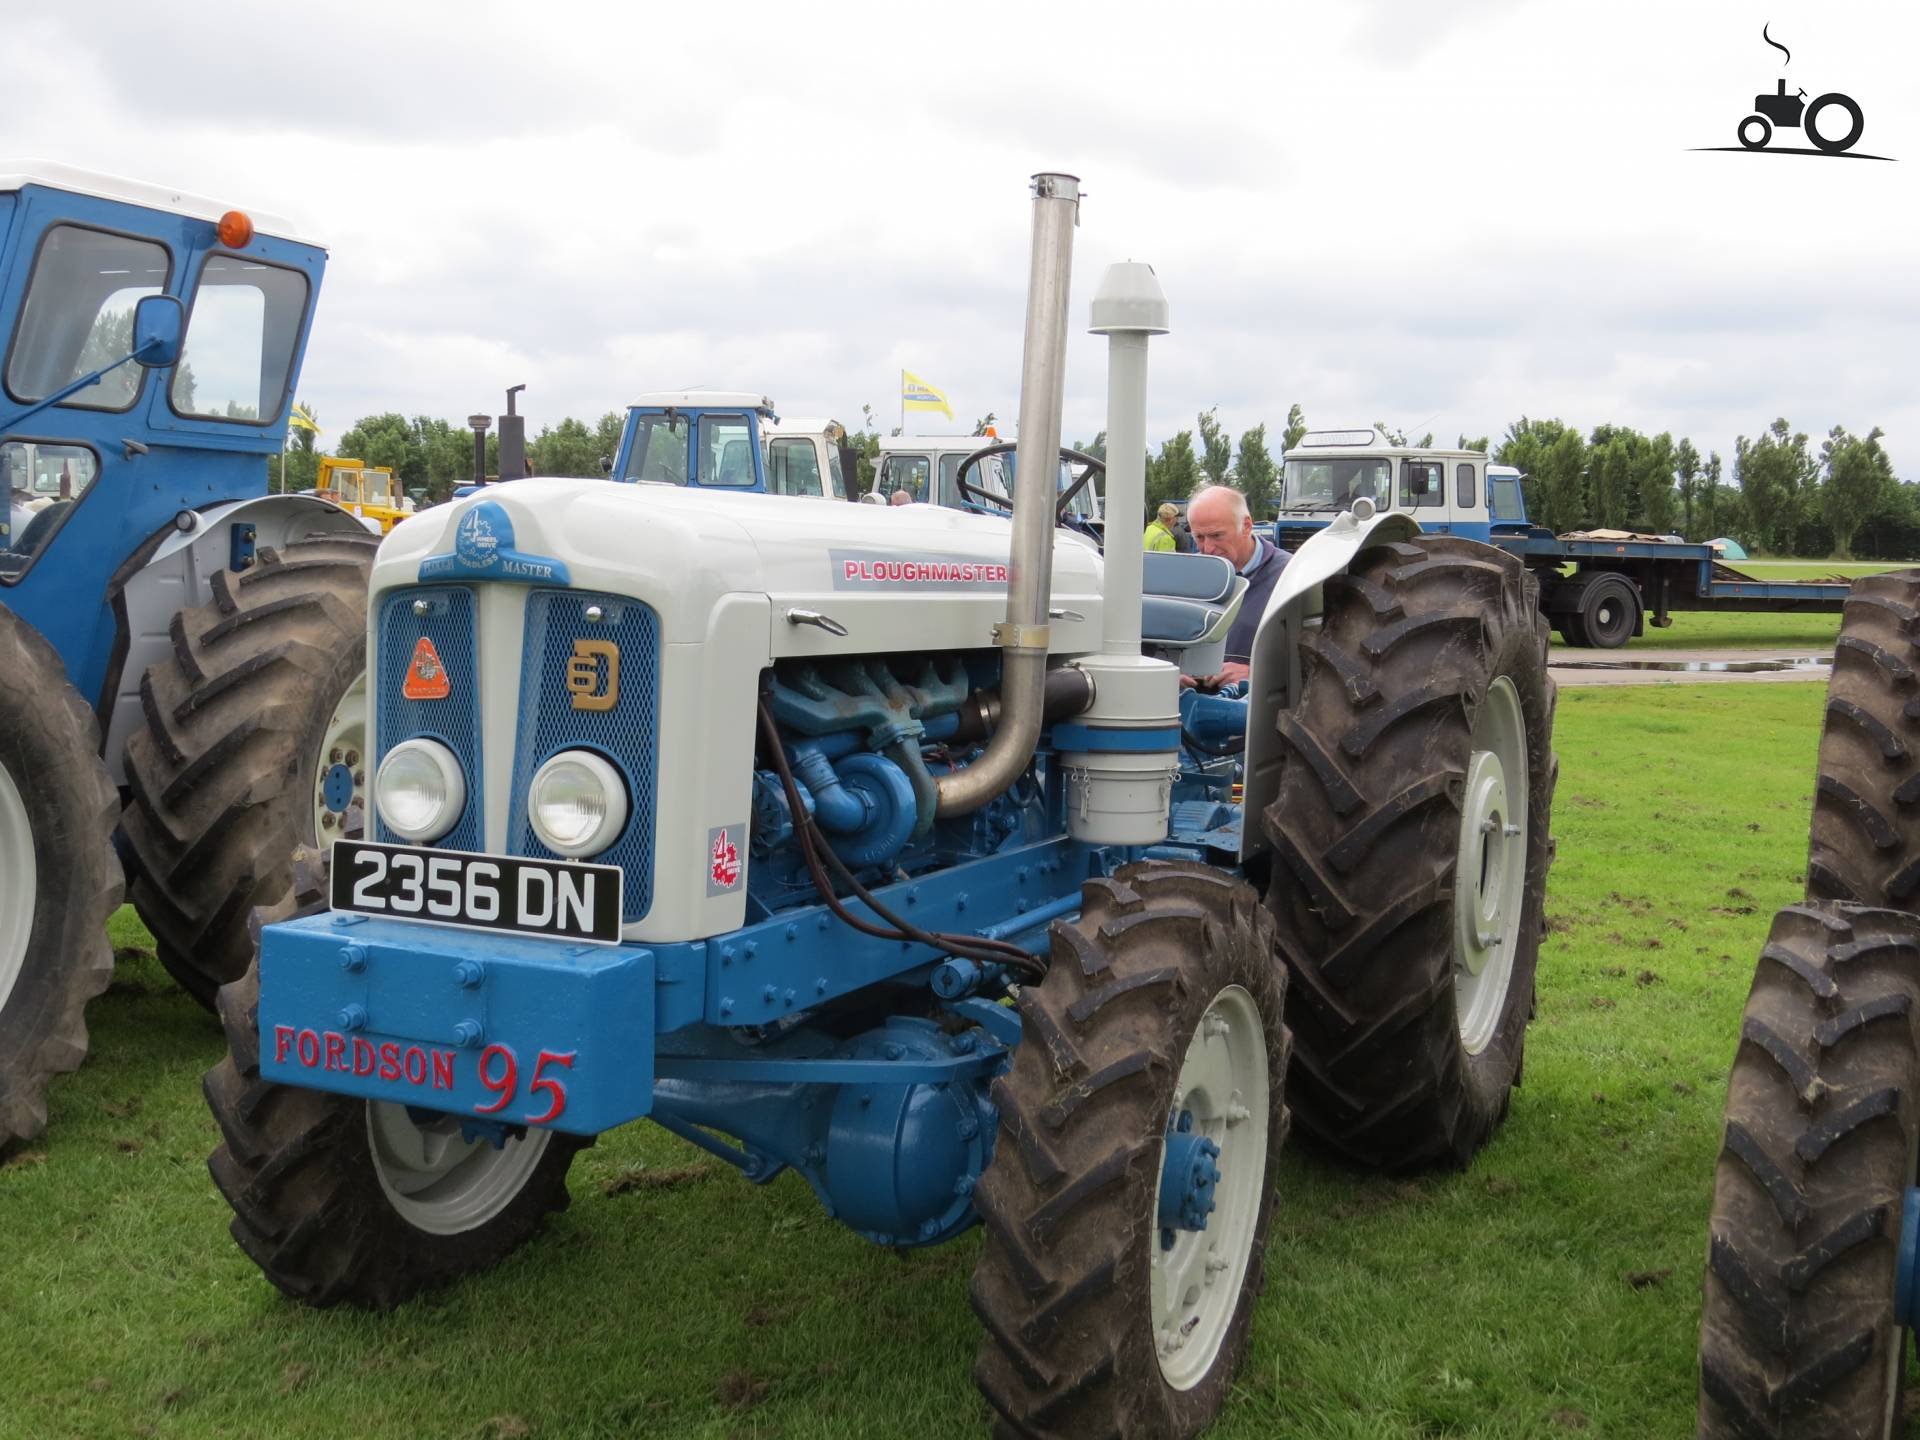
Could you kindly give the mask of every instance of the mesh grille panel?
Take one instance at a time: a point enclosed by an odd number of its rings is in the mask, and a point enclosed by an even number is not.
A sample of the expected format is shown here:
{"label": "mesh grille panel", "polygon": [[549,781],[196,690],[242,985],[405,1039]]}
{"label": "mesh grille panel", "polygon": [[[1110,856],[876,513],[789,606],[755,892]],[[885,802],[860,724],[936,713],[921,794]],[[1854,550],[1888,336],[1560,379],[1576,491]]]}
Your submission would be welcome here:
{"label": "mesh grille panel", "polygon": [[[475,651],[475,597],[471,588],[462,586],[405,587],[387,595],[380,610],[378,700],[376,723],[376,764],[399,742],[418,736],[438,739],[452,750],[463,768],[467,788],[465,809],[455,827],[435,845],[464,852],[482,849],[483,781],[478,723],[479,683]],[[410,700],[403,689],[421,638],[429,639],[446,673],[450,693],[443,699]],[[385,826],[375,815],[375,839],[390,843],[407,843]],[[426,614],[416,614],[416,605],[425,606]]]}
{"label": "mesh grille panel", "polygon": [[[601,754],[621,771],[628,787],[629,817],[625,831],[609,850],[591,858],[594,862],[620,865],[625,875],[625,922],[641,920],[651,907],[658,713],[659,620],[652,608],[631,598],[566,590],[535,590],[529,597],[526,614],[512,798],[508,832],[511,853],[540,858],[559,858],[537,838],[528,819],[526,799],[533,776],[543,762],[562,749],[585,748]],[[606,710],[580,707],[575,700],[604,695],[611,687],[612,661],[592,653],[596,641],[617,646],[617,700]],[[575,695],[567,686],[569,664],[575,661],[576,642],[587,642],[581,674],[592,682],[589,695]],[[593,622],[586,617],[588,607],[599,607],[603,618]]]}

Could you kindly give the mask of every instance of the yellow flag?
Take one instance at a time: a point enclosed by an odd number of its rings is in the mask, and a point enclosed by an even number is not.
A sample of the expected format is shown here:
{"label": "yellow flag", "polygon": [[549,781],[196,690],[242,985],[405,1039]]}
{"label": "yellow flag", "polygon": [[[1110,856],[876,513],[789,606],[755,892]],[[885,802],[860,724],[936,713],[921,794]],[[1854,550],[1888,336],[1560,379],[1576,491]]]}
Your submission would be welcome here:
{"label": "yellow flag", "polygon": [[954,417],[947,399],[943,392],[931,386],[909,372],[902,370],[902,405],[904,411],[937,411],[942,413],[951,421]]}
{"label": "yellow flag", "polygon": [[315,418],[304,404],[296,403],[291,410],[288,423],[290,428],[299,429],[316,434],[320,433],[320,429]]}

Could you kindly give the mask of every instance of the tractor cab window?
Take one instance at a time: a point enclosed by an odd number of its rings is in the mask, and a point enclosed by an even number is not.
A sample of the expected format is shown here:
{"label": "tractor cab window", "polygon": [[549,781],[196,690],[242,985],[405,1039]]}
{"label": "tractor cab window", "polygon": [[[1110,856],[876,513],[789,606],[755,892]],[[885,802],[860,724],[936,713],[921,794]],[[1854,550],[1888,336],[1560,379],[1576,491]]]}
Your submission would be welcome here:
{"label": "tractor cab window", "polygon": [[830,444],[828,448],[829,493],[836,498],[845,499],[849,492],[842,464],[840,450],[836,445]]}
{"label": "tractor cab window", "polygon": [[1491,518],[1494,522],[1519,523],[1525,519],[1524,505],[1519,477],[1510,475],[1490,475],[1486,481]]}
{"label": "tractor cab window", "polygon": [[771,493],[789,495],[821,496],[823,492],[817,455],[811,439],[774,439],[769,448],[768,488]]}
{"label": "tractor cab window", "polygon": [[686,485],[691,426],[687,418],[675,412],[644,415],[638,420],[620,479]]}
{"label": "tractor cab window", "polygon": [[307,307],[309,288],[307,277],[298,271],[226,254],[212,254],[203,266],[186,333],[182,360],[175,370],[170,394],[174,410],[181,415],[261,425],[278,420],[286,400],[295,351]]}
{"label": "tractor cab window", "polygon": [[93,451],[87,447],[60,443],[10,440],[0,444],[0,478],[5,484],[6,509],[0,516],[0,583],[10,583],[23,575],[96,478],[99,464]]}
{"label": "tractor cab window", "polygon": [[1399,508],[1445,508],[1445,467],[1443,462],[1403,460],[1401,466]]}
{"label": "tractor cab window", "polygon": [[1471,462],[1461,462],[1456,467],[1456,509],[1472,509],[1477,507],[1477,488],[1475,482],[1475,465]]}
{"label": "tractor cab window", "polygon": [[[48,229],[34,264],[6,374],[6,389],[17,401],[39,401],[77,378],[129,356],[132,348],[133,312],[139,299],[165,291],[170,275],[170,255],[156,242],[66,224]],[[67,406],[113,411],[130,409],[139,391],[144,371],[130,362],[60,403]]]}
{"label": "tractor cab window", "polygon": [[905,490],[917,503],[930,501],[929,482],[931,471],[930,457],[923,455],[893,454],[883,460],[876,480],[875,491],[889,498],[897,491]]}
{"label": "tractor cab window", "polygon": [[697,481],[703,487],[751,488],[755,482],[752,432],[745,417],[738,415],[705,415],[699,421]]}
{"label": "tractor cab window", "polygon": [[1283,468],[1282,510],[1339,510],[1350,506],[1355,499],[1366,497],[1381,509],[1390,506],[1392,462],[1385,458],[1359,457],[1328,457],[1324,458],[1287,458]]}

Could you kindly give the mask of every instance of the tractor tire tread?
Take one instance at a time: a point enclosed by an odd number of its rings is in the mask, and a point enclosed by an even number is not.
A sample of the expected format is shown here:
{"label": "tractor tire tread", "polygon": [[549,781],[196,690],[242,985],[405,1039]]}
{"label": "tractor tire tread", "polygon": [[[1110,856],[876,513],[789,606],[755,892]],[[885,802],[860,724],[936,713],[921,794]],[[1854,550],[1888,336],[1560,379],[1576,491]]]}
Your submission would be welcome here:
{"label": "tractor tire tread", "polygon": [[[1841,1435],[1887,1437],[1889,1399],[1904,1363],[1903,1335],[1893,1315],[1900,1217],[1920,1126],[1920,979],[1911,951],[1920,920],[1909,914],[1836,902],[1779,911],[1749,993],[1741,1040],[1730,1073],[1723,1140],[1716,1168],[1704,1280],[1698,1420],[1700,1436],[1803,1440]],[[1827,977],[1825,988],[1805,984],[1808,971]]]}
{"label": "tractor tire tread", "polygon": [[1916,710],[1915,664],[1920,662],[1920,568],[1868,576],[1855,581],[1844,604],[1820,736],[1806,883],[1808,897],[1911,909],[1920,874],[1920,710]]}
{"label": "tractor tire tread", "polygon": [[314,843],[309,747],[317,755],[323,726],[364,663],[367,581],[377,537],[332,534],[261,549],[248,571],[218,573],[209,603],[174,616],[172,658],[150,668],[140,684],[145,724],[130,737],[125,756],[130,800],[121,823],[134,862],[131,898],[154,936],[162,963],[192,996],[211,1009],[220,986],[241,976],[251,957],[246,918],[287,894],[293,849]]}
{"label": "tractor tire tread", "polygon": [[123,899],[122,869],[112,843],[120,799],[98,754],[99,732],[94,714],[70,683],[59,655],[38,631],[0,606],[0,757],[20,793],[34,837],[37,882],[34,919],[17,977],[0,999],[0,1149],[38,1138],[48,1122],[47,1089],[54,1077],[77,1070],[89,1050],[86,1005],[108,987],[115,962],[106,924]]}
{"label": "tractor tire tread", "polygon": [[985,1235],[969,1298],[985,1329],[974,1375],[1002,1434],[1038,1440],[1189,1436],[1205,1425],[1223,1401],[1246,1338],[1246,1318],[1259,1287],[1273,1196],[1266,1190],[1255,1223],[1247,1283],[1218,1359],[1193,1391],[1173,1391],[1162,1378],[1149,1324],[1148,1275],[1136,1238],[1150,1207],[1178,1061],[1173,1048],[1225,983],[1247,985],[1268,1025],[1270,1166],[1289,1124],[1282,1092],[1290,1048],[1281,1019],[1286,974],[1274,961],[1272,922],[1249,885],[1204,866],[1142,861],[1084,885],[1081,919],[1054,924],[1048,979],[1019,993],[1021,1015],[1046,1043],[1020,1046],[992,1092],[1002,1115],[1002,1144],[973,1194]]}
{"label": "tractor tire tread", "polygon": [[[1521,1070],[1538,948],[1545,931],[1543,895],[1553,850],[1549,821],[1557,766],[1550,748],[1556,689],[1547,671],[1548,623],[1539,609],[1539,582],[1514,556],[1462,537],[1424,535],[1360,552],[1345,575],[1327,581],[1324,621],[1308,647],[1299,701],[1278,717],[1282,760],[1277,795],[1262,818],[1275,854],[1266,893],[1290,976],[1288,1018],[1297,1053],[1291,1103],[1304,1132],[1356,1163],[1396,1170],[1465,1164],[1499,1124]],[[1456,1022],[1452,971],[1454,876],[1474,717],[1499,674],[1513,680],[1527,731],[1529,852],[1508,1004],[1485,1051],[1468,1057]],[[1356,669],[1335,669],[1310,657],[1334,652],[1350,658]]]}

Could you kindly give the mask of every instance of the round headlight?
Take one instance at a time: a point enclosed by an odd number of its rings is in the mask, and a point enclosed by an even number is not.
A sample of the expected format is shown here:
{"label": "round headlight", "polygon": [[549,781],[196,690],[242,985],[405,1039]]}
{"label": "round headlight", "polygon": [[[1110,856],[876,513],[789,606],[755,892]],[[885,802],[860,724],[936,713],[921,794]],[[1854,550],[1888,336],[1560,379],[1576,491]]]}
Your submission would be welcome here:
{"label": "round headlight", "polygon": [[452,752],[437,741],[415,738],[396,745],[381,762],[375,776],[376,805],[381,818],[392,832],[413,843],[428,843],[445,835],[455,826],[465,806],[465,784],[461,766]]}
{"label": "round headlight", "polygon": [[584,750],[568,750],[552,756],[538,769],[531,783],[528,800],[529,819],[540,841],[557,854],[576,858],[596,854],[610,847],[623,831],[629,814],[626,787],[618,770],[601,756]]}

